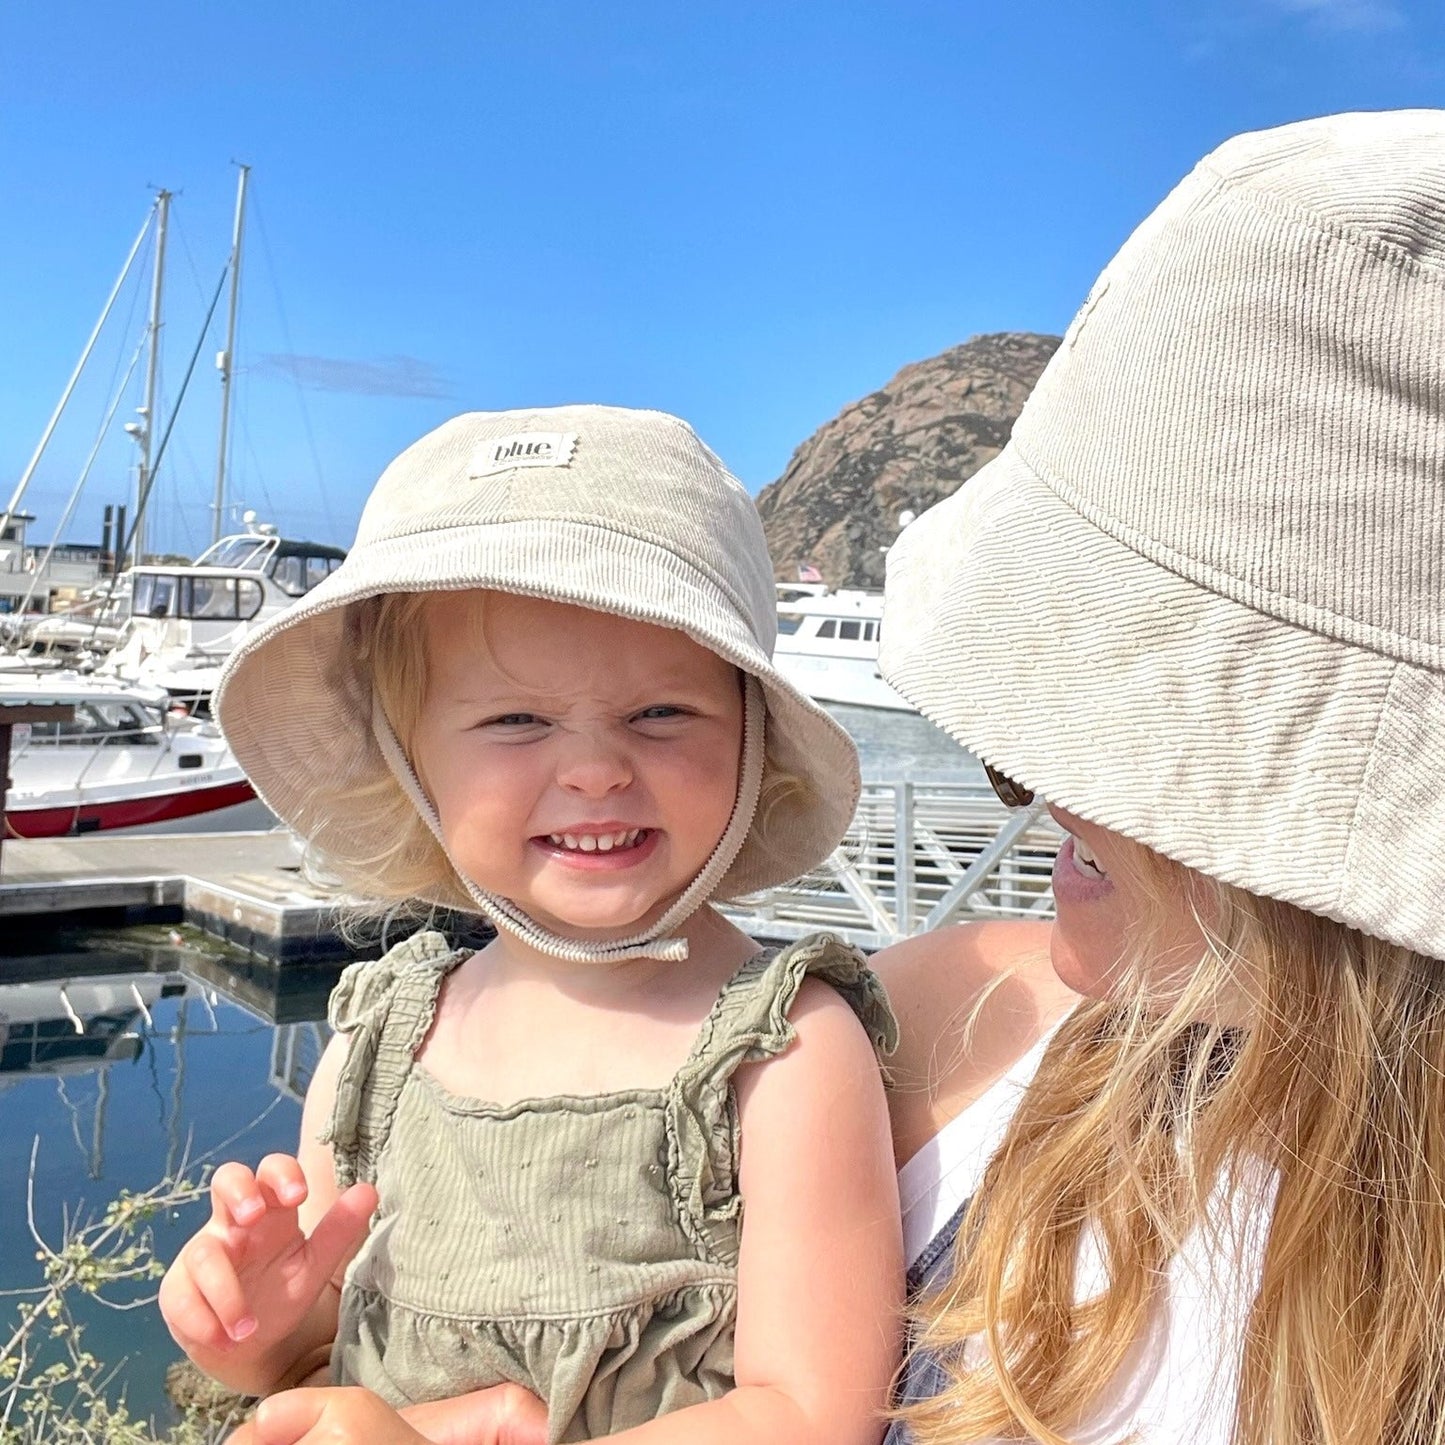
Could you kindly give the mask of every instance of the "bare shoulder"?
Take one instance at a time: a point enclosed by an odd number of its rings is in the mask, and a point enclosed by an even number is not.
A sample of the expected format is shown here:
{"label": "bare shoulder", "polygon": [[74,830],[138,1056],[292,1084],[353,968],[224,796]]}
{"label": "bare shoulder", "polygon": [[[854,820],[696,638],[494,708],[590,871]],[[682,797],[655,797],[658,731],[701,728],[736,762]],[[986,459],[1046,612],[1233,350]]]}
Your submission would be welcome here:
{"label": "bare shoulder", "polygon": [[830,1100],[830,1109],[847,1100],[882,1094],[882,1072],[866,1030],[848,1002],[826,982],[813,978],[804,979],[788,1016],[796,1035],[791,1045],[777,1056],[741,1067],[734,1081],[745,1126],[750,1115],[778,1111],[785,1117],[798,1108],[805,1095]]}
{"label": "bare shoulder", "polygon": [[1048,995],[1067,992],[1054,975],[1049,960],[1050,924],[1015,921],[963,923],[923,933],[881,950],[869,960],[882,981],[901,1024],[900,1064],[917,1051],[931,1052],[931,1033],[948,1027],[947,1019],[971,1007],[1004,979],[1013,981],[1032,994]]}
{"label": "bare shoulder", "polygon": [[880,951],[871,961],[887,989],[900,1025],[900,1046],[890,1068],[894,1086],[890,1096],[897,1160],[903,1163],[945,1123],[974,1100],[1036,1042],[1077,1000],[1053,973],[1049,958],[1050,925],[1016,920],[960,924],[921,935]]}

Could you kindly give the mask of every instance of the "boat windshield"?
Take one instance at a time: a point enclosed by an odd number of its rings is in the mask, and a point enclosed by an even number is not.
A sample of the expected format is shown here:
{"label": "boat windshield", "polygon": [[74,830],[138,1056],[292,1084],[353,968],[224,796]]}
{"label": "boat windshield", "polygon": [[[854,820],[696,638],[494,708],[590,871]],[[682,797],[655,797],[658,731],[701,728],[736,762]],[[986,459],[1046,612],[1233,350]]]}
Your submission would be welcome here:
{"label": "boat windshield", "polygon": [[195,565],[260,571],[267,556],[275,549],[276,541],[274,537],[248,535],[223,538],[197,557]]}
{"label": "boat windshield", "polygon": [[29,732],[15,739],[17,744],[27,742],[31,745],[159,745],[164,728],[159,714],[134,702],[121,699],[99,699],[75,704],[73,719],[65,722],[39,723],[17,726],[17,736],[26,726]]}

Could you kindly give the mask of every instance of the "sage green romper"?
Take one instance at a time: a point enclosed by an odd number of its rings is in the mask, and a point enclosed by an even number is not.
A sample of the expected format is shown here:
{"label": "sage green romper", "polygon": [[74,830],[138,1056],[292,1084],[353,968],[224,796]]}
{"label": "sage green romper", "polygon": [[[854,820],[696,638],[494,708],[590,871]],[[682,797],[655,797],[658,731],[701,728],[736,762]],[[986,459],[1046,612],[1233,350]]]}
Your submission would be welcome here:
{"label": "sage green romper", "polygon": [[731,1080],[739,1065],[779,1055],[795,1037],[787,1015],[807,974],[826,980],[852,1005],[880,1053],[892,1051],[897,1030],[881,986],[859,953],[824,934],[751,958],[723,988],[683,1067],[667,1088],[526,1100],[505,1107],[449,1093],[415,1062],[446,973],[465,958],[436,933],[422,933],[374,961],[349,967],[332,995],[331,1022],[351,1039],[327,1133],[343,1188],[358,1179],[373,1181],[381,1198],[372,1229],[346,1276],[331,1367],[335,1382],[366,1385],[395,1405],[446,1397],[511,1380],[547,1400],[552,1442],[587,1440],[641,1424],[661,1414],[718,1397],[731,1388],[742,1201],[738,1192],[739,1126]]}

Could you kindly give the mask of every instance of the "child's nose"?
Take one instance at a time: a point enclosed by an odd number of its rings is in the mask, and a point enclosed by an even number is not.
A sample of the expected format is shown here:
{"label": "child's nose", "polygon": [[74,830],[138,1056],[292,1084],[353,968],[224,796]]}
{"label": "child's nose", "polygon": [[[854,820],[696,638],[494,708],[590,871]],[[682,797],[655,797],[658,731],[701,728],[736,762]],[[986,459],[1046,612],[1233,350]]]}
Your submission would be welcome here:
{"label": "child's nose", "polygon": [[570,790],[588,796],[599,797],[629,786],[633,776],[631,762],[626,750],[605,736],[589,733],[570,738],[558,762],[557,779],[560,785]]}

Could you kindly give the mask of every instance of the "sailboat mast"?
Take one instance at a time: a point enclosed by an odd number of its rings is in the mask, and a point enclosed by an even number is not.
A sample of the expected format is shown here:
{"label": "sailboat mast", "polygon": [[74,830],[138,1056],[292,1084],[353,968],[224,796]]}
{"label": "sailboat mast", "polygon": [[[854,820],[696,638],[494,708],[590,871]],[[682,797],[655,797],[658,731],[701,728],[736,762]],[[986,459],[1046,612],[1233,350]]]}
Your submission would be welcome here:
{"label": "sailboat mast", "polygon": [[145,505],[149,488],[152,448],[152,435],[156,414],[156,398],[162,317],[164,266],[171,192],[162,189],[158,192],[156,202],[156,241],[148,332],[149,344],[145,388],[144,413],[137,437],[141,451],[137,485],[137,505],[132,527],[133,542],[132,559],[136,565],[142,561],[145,548]]}
{"label": "sailboat mast", "polygon": [[237,324],[246,195],[250,166],[240,164],[230,261],[230,283],[227,330],[225,347],[217,356],[217,366],[221,376],[221,408],[218,452],[213,509],[213,543],[219,540],[222,534],[225,509],[227,464],[233,368]]}
{"label": "sailboat mast", "polygon": [[153,205],[147,215],[72,373],[62,395],[26,468],[0,517],[0,534],[8,526],[23,497],[95,346],[152,223],[155,209]]}

